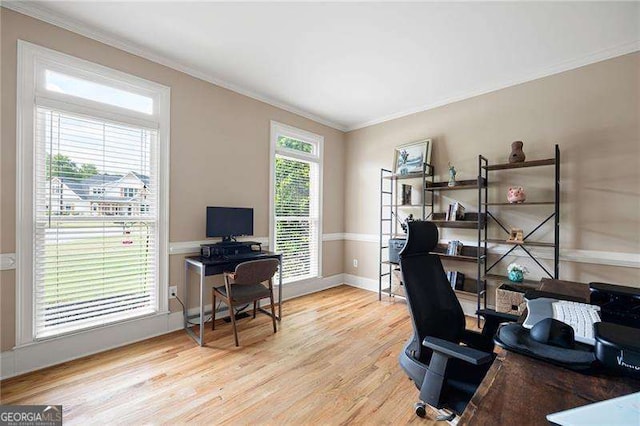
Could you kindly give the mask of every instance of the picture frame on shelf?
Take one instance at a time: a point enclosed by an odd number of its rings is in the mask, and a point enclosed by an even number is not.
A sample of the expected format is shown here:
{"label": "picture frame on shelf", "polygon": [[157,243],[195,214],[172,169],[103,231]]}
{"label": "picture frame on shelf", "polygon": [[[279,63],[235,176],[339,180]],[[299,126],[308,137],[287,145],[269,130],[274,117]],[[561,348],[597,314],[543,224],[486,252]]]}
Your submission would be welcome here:
{"label": "picture frame on shelf", "polygon": [[[394,155],[393,174],[396,175],[405,175],[413,173],[421,173],[423,170],[423,164],[425,163],[430,164],[431,160],[432,140],[429,139],[422,140],[397,146],[395,149]],[[428,168],[426,171],[427,175],[431,174]]]}
{"label": "picture frame on shelf", "polygon": [[412,204],[412,185],[402,184],[402,190],[401,205],[407,206]]}

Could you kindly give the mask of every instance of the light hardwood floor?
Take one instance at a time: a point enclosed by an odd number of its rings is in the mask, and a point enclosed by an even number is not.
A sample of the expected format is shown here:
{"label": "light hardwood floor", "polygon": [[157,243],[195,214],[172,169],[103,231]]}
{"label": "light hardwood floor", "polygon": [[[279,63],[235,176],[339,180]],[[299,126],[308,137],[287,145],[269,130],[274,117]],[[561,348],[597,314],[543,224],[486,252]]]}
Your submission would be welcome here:
{"label": "light hardwood floor", "polygon": [[272,333],[270,317],[259,313],[256,319],[244,319],[237,322],[241,347],[234,347],[231,325],[220,320],[213,333],[207,323],[206,347],[198,347],[183,330],[4,381],[0,385],[1,404],[62,404],[65,424],[180,424],[190,422],[200,424],[399,424],[411,423],[436,424],[432,421],[417,418],[412,411],[419,392],[398,365],[397,357],[412,330],[405,302],[386,299],[378,302],[377,294],[346,286],[331,289],[288,301],[283,304],[283,319],[276,334]]}

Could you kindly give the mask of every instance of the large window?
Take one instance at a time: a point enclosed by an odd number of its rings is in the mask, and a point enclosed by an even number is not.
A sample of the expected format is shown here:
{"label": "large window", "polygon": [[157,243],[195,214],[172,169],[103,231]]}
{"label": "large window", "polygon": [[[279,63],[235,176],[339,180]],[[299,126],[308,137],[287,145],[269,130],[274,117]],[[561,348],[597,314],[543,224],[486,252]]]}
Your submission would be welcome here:
{"label": "large window", "polygon": [[271,245],[275,251],[283,254],[283,280],[287,282],[296,281],[319,276],[321,259],[321,201],[322,137],[311,133],[273,122],[271,127],[272,171]]}
{"label": "large window", "polygon": [[19,110],[21,126],[19,136],[19,204],[21,209],[19,222],[19,345],[72,332],[163,312],[167,309],[166,287],[168,167],[168,116],[169,88],[27,43],[19,42]]}

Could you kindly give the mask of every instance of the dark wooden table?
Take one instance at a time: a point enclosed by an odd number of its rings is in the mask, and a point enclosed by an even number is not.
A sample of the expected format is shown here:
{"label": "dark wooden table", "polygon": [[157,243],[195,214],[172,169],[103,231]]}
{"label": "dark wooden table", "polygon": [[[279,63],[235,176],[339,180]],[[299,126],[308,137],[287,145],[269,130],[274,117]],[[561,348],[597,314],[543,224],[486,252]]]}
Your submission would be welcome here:
{"label": "dark wooden table", "polygon": [[[495,361],[458,422],[459,425],[548,425],[546,415],[552,413],[640,391],[640,381],[621,377],[612,377],[604,375],[590,376],[578,373],[521,355],[501,349]],[[564,281],[543,279],[541,290],[571,296],[580,297],[588,301],[589,290],[587,284]]]}

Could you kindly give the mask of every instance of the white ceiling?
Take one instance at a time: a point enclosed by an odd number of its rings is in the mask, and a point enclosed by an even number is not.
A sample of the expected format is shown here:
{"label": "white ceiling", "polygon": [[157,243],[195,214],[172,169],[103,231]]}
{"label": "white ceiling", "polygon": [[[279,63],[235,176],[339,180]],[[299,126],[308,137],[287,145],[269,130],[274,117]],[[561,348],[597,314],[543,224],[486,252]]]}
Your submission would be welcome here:
{"label": "white ceiling", "polygon": [[8,4],[13,8],[53,22],[237,91],[345,130],[357,128],[580,66],[640,49],[640,4],[635,2],[619,3],[479,3],[328,3],[86,2],[75,1]]}

